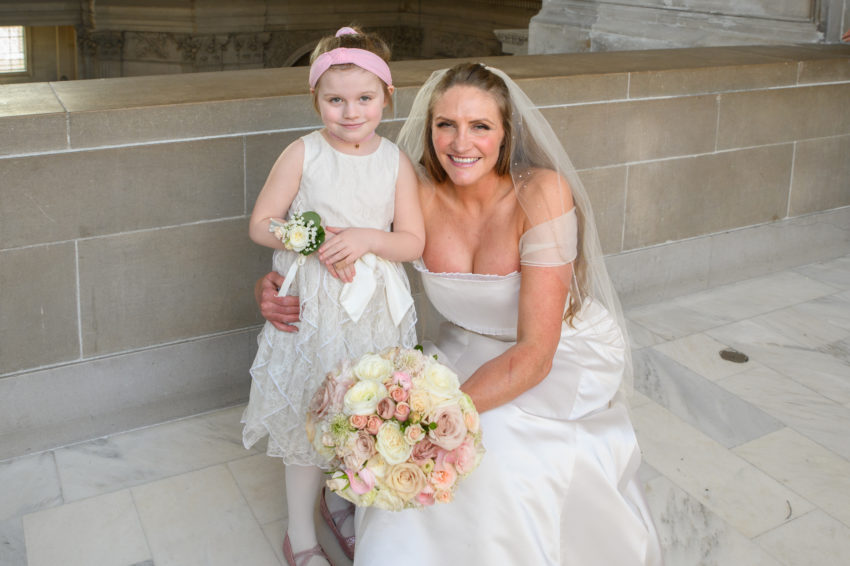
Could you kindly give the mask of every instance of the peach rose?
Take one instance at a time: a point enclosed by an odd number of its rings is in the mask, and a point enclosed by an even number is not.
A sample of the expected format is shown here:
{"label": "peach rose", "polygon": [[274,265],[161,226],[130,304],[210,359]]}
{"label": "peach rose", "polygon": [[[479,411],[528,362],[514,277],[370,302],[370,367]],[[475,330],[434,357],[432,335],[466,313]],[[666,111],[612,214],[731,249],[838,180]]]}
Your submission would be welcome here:
{"label": "peach rose", "polygon": [[429,436],[432,442],[438,446],[447,450],[452,450],[458,447],[466,437],[468,431],[467,430],[461,410],[457,405],[450,405],[437,408],[431,416],[430,421],[438,426],[429,432]]}
{"label": "peach rose", "polygon": [[368,421],[368,417],[365,415],[351,415],[349,418],[349,422],[354,428],[359,429],[364,429]]}
{"label": "peach rose", "polygon": [[447,463],[442,464],[438,464],[430,474],[430,482],[438,492],[441,490],[450,490],[456,482],[458,476],[456,471],[452,465]]}
{"label": "peach rose", "polygon": [[396,402],[398,403],[407,401],[409,394],[406,390],[399,385],[391,385],[388,389],[389,396]]}
{"label": "peach rose", "polygon": [[395,410],[394,416],[398,421],[403,422],[407,420],[409,416],[410,412],[410,405],[404,402],[401,402],[396,405]]}
{"label": "peach rose", "polygon": [[390,470],[386,482],[389,487],[394,490],[403,500],[408,501],[418,494],[424,487],[426,483],[425,475],[417,465],[408,462],[394,465]]}
{"label": "peach rose", "polygon": [[437,502],[442,503],[450,503],[453,499],[453,492],[445,490],[447,491],[437,491],[434,497]]}
{"label": "peach rose", "polygon": [[425,438],[425,432],[420,425],[410,425],[405,429],[404,434],[405,441],[410,445],[414,445]]}
{"label": "peach rose", "polygon": [[379,416],[375,415],[370,415],[368,418],[366,428],[367,432],[372,435],[377,435],[378,432],[383,421]]}

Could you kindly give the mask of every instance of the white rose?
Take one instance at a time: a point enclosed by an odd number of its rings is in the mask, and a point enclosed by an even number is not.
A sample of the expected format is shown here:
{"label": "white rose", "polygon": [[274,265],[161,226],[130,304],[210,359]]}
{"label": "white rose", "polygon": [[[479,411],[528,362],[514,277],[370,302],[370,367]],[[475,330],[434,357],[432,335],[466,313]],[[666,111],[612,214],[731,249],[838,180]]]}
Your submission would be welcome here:
{"label": "white rose", "polygon": [[374,506],[383,509],[391,511],[401,511],[404,507],[404,501],[398,496],[387,489],[381,489],[378,493],[373,503]]}
{"label": "white rose", "polygon": [[392,465],[401,463],[407,461],[411,454],[412,447],[405,440],[400,428],[399,424],[393,421],[387,421],[381,427],[378,432],[376,446],[377,450],[383,457],[386,462]]}
{"label": "white rose", "polygon": [[431,363],[424,369],[423,381],[423,385],[425,389],[434,395],[445,398],[452,398],[457,396],[460,385],[457,375],[445,366],[438,363]]}
{"label": "white rose", "polygon": [[353,370],[354,374],[361,380],[382,382],[392,375],[394,368],[392,362],[378,355],[372,354],[366,354],[358,361]]}
{"label": "white rose", "polygon": [[309,232],[307,228],[302,226],[294,226],[289,230],[288,239],[289,246],[293,251],[300,252],[305,248],[306,248],[309,242]]}
{"label": "white rose", "polygon": [[375,412],[378,402],[388,395],[387,389],[382,383],[374,381],[359,381],[350,388],[346,393],[343,400],[343,410],[346,415],[370,415]]}

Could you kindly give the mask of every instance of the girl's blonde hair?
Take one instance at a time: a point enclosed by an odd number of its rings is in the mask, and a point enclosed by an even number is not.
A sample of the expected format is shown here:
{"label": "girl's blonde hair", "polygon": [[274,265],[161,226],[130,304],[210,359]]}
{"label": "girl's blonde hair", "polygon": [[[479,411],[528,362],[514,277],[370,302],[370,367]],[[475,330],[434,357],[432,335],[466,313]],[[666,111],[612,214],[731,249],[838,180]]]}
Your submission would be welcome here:
{"label": "girl's blonde hair", "polygon": [[[391,50],[385,41],[378,34],[364,32],[358,26],[350,26],[356,33],[337,36],[333,35],[324,37],[320,39],[310,56],[311,66],[320,55],[338,48],[353,48],[366,50],[376,54],[388,63],[391,56]],[[381,81],[385,97],[390,109],[393,110],[393,101],[387,85]],[[318,113],[318,82],[312,93],[312,98],[314,107]],[[344,70],[357,66],[352,63],[334,65],[330,68]]]}

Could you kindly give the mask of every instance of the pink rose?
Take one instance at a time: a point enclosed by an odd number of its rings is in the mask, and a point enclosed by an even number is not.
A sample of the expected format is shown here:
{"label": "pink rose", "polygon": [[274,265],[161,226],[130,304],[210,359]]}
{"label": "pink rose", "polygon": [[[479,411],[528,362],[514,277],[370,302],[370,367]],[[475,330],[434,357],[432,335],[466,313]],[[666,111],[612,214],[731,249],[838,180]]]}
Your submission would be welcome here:
{"label": "pink rose", "polygon": [[401,387],[403,390],[408,391],[412,386],[412,379],[410,375],[405,372],[395,372],[392,379],[392,383]]}
{"label": "pink rose", "polygon": [[421,464],[427,460],[435,458],[441,450],[427,438],[425,438],[413,446],[412,451],[411,458],[416,464]]}
{"label": "pink rose", "polygon": [[399,403],[407,401],[409,396],[409,392],[398,385],[391,385],[388,389],[389,396],[396,402]]}
{"label": "pink rose", "polygon": [[376,415],[370,415],[367,420],[366,431],[373,436],[377,434],[383,422],[383,419]]}
{"label": "pink rose", "polygon": [[424,506],[429,506],[433,505],[435,501],[434,494],[435,493],[433,487],[428,483],[422,490],[415,498],[417,502]]}
{"label": "pink rose", "polygon": [[331,386],[332,374],[328,373],[326,377],[314,394],[309,405],[309,411],[320,419],[326,414],[331,402]]}
{"label": "pink rose", "polygon": [[466,437],[468,431],[464,422],[464,418],[460,408],[456,405],[450,405],[436,409],[430,418],[431,422],[436,423],[437,427],[429,432],[429,436],[433,443],[447,450],[452,450],[458,447]]}
{"label": "pink rose", "polygon": [[466,475],[476,467],[477,451],[471,438],[467,437],[462,443],[447,456],[446,461],[452,463],[460,475]]}
{"label": "pink rose", "polygon": [[364,429],[368,421],[368,417],[364,415],[351,415],[349,418],[349,422],[354,428],[359,429]]}
{"label": "pink rose", "polygon": [[391,419],[394,416],[396,408],[396,404],[393,400],[388,397],[384,397],[378,402],[376,410],[377,415],[381,417],[382,419],[387,420]]}
{"label": "pink rose", "polygon": [[409,404],[401,402],[396,405],[394,416],[398,421],[402,422],[406,421],[409,416],[411,410]]}
{"label": "pink rose", "polygon": [[345,447],[346,451],[343,461],[346,467],[350,469],[358,469],[362,467],[366,461],[376,453],[376,447],[374,437],[364,430],[360,430],[356,435],[351,435]]}
{"label": "pink rose", "polygon": [[350,469],[345,469],[345,472],[349,480],[350,485],[353,492],[358,495],[362,495],[369,492],[374,488],[375,482],[374,476],[370,470],[365,468],[357,472]]}

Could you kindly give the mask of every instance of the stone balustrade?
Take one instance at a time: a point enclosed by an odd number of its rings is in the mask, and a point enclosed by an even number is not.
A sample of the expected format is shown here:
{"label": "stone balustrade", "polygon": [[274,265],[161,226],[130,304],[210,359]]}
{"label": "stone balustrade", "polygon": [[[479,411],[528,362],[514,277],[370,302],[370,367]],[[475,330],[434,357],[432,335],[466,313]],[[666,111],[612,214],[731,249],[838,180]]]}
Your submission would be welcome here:
{"label": "stone balustrade", "polygon": [[[259,318],[251,293],[254,281],[269,269],[271,253],[247,239],[247,217],[273,161],[288,143],[319,125],[306,88],[306,67],[0,86],[0,363],[0,459],[245,401]],[[582,174],[592,198],[609,266],[626,305],[640,304],[799,264],[848,254],[850,236],[850,46],[773,46],[486,58],[515,77],[550,120]],[[455,59],[395,62],[396,104],[380,132],[394,138],[418,88],[431,71],[455,63]]]}

